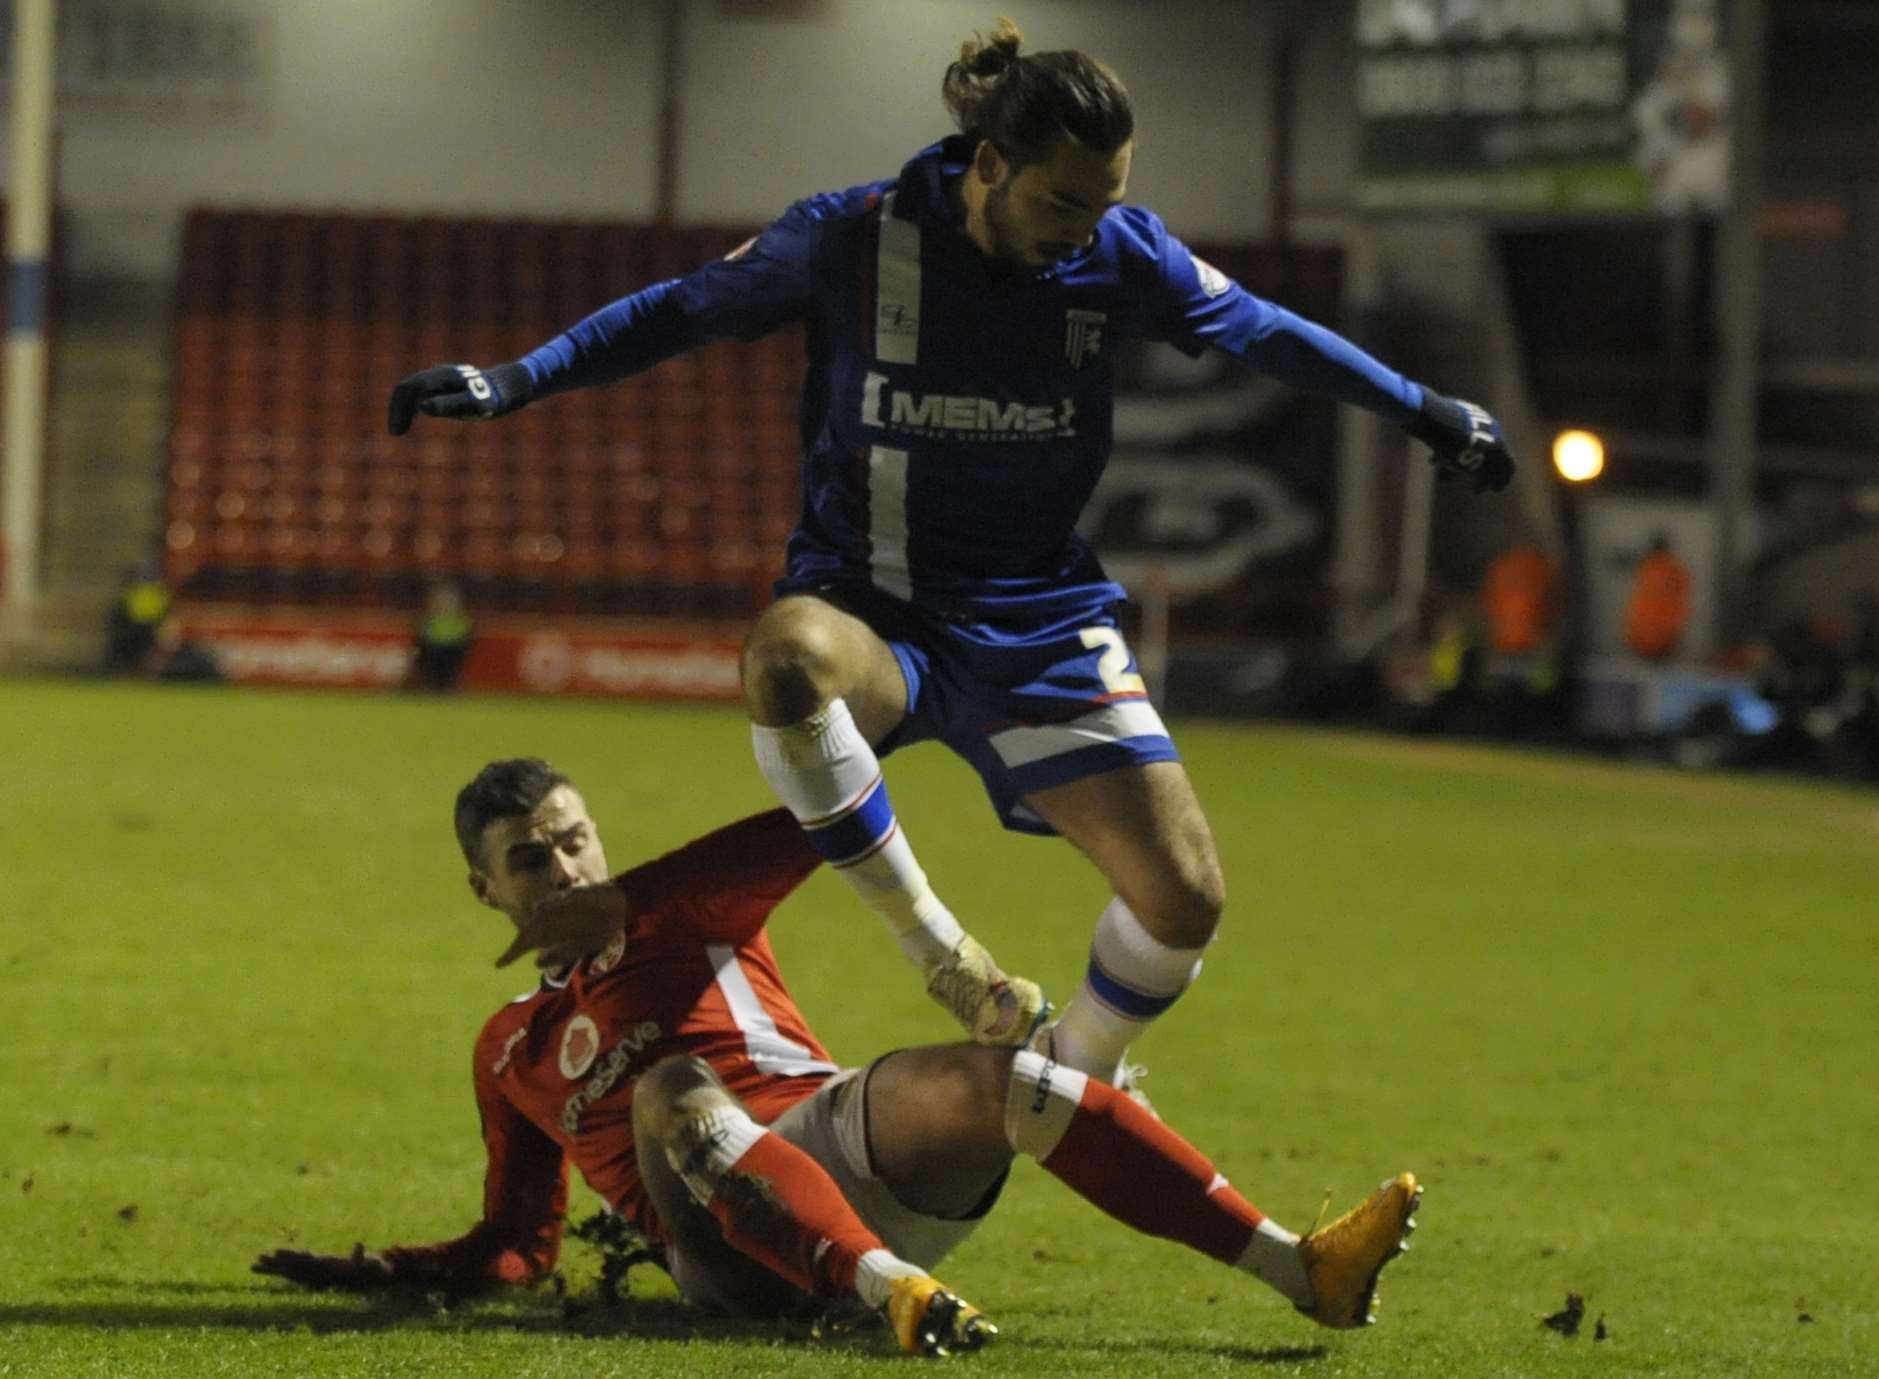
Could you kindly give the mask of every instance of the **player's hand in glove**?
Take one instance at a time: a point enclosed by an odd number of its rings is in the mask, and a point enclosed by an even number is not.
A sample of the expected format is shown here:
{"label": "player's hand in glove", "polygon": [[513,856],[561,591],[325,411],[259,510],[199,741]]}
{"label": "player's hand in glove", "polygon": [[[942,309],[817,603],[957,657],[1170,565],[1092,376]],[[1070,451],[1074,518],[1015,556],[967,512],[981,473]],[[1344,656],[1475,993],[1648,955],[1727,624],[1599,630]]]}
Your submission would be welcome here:
{"label": "player's hand in glove", "polygon": [[535,964],[544,971],[565,967],[603,950],[621,934],[630,916],[626,894],[616,885],[605,883],[561,890],[541,901],[520,927],[513,942],[496,961],[498,967],[509,965],[530,951],[538,950]]}
{"label": "player's hand in glove", "polygon": [[400,379],[389,396],[388,427],[392,435],[405,435],[417,413],[452,419],[482,419],[503,416],[524,406],[533,394],[533,381],[525,365],[517,361],[483,369],[467,364],[439,365]]}
{"label": "player's hand in glove", "polygon": [[275,1276],[309,1288],[364,1292],[389,1288],[395,1281],[393,1268],[381,1255],[367,1251],[362,1244],[356,1244],[349,1255],[323,1255],[299,1250],[276,1250],[260,1255],[251,1266],[252,1272]]}
{"label": "player's hand in glove", "polygon": [[1412,437],[1430,447],[1439,478],[1459,474],[1470,476],[1475,493],[1505,489],[1513,476],[1515,465],[1498,421],[1484,409],[1470,402],[1443,396],[1425,387],[1422,409],[1406,428]]}

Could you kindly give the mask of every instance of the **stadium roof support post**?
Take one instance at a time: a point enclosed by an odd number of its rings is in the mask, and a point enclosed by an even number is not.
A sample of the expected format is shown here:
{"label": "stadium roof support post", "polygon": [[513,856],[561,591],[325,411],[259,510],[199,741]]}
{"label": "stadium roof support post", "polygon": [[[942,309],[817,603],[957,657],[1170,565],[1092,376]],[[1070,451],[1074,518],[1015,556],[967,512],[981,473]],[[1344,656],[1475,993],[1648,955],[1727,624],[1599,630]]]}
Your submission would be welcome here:
{"label": "stadium roof support post", "polygon": [[56,37],[55,0],[14,0],[12,46],[7,231],[7,338],[4,371],[4,472],[0,490],[0,520],[4,521],[4,584],[0,586],[0,647],[24,647],[34,636],[37,610],[46,365],[45,316],[50,219]]}
{"label": "stadium roof support post", "polygon": [[683,109],[682,102],[683,66],[685,53],[684,0],[664,0],[659,13],[660,68],[661,91],[655,217],[659,225],[668,227],[676,223]]}
{"label": "stadium roof support post", "polygon": [[[1334,642],[1339,659],[1356,662],[1371,651],[1380,581],[1379,552],[1381,513],[1381,424],[1373,414],[1356,408],[1337,409],[1338,447],[1333,563],[1335,598]],[[1375,346],[1381,331],[1381,268],[1374,230],[1360,218],[1349,229],[1345,239],[1345,332],[1358,345]]]}
{"label": "stadium roof support post", "polygon": [[1281,249],[1291,244],[1295,192],[1294,161],[1297,115],[1297,70],[1300,48],[1300,18],[1296,3],[1286,8],[1278,20],[1278,32],[1270,68],[1273,83],[1271,104],[1272,136],[1270,159],[1271,214],[1268,240]]}
{"label": "stadium roof support post", "polygon": [[1717,536],[1714,578],[1718,626],[1711,630],[1719,645],[1743,631],[1755,477],[1760,379],[1759,340],[1763,290],[1761,221],[1765,175],[1767,0],[1730,0],[1729,23],[1732,141],[1730,202],[1722,225],[1715,278],[1718,349],[1708,422],[1710,495]]}
{"label": "stadium roof support post", "polygon": [[1559,563],[1567,557],[1567,538],[1561,496],[1541,447],[1550,440],[1531,386],[1521,337],[1515,321],[1512,291],[1506,259],[1496,248],[1493,227],[1485,223],[1479,228],[1482,302],[1478,315],[1485,346],[1486,392],[1516,450],[1529,458],[1516,472],[1514,486],[1522,518],[1533,537]]}

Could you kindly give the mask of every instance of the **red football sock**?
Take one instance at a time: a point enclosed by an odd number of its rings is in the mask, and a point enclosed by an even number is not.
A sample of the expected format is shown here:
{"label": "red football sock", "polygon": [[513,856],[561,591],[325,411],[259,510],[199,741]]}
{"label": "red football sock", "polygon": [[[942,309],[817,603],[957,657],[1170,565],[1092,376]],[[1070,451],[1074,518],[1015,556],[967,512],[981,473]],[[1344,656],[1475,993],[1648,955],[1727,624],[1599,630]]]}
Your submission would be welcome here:
{"label": "red football sock", "polygon": [[805,1291],[819,1296],[846,1297],[853,1291],[858,1264],[865,1253],[886,1248],[855,1213],[827,1172],[809,1154],[773,1133],[763,1133],[717,1181],[709,1208],[722,1226],[727,1241]]}
{"label": "red football sock", "polygon": [[1107,1214],[1143,1233],[1174,1240],[1231,1265],[1241,1259],[1264,1216],[1225,1181],[1203,1154],[1123,1093],[1090,1077],[1068,1128],[1054,1150],[1042,1161],[1045,1168]]}

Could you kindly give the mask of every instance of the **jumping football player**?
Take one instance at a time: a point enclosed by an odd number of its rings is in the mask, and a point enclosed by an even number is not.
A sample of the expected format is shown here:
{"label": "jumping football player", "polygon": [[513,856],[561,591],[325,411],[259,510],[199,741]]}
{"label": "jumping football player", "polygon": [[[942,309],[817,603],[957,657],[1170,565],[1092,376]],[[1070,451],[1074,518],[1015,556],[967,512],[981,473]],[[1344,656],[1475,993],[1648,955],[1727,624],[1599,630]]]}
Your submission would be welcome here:
{"label": "jumping football player", "polygon": [[1027,1153],[1095,1205],[1139,1230],[1183,1243],[1261,1278],[1322,1324],[1343,1328],[1369,1321],[1377,1275],[1411,1230],[1420,1189],[1402,1173],[1340,1219],[1301,1240],[1260,1214],[1190,1145],[1122,1093],[1031,1051],[966,1044],[899,1050],[858,1069],[838,1070],[789,996],[763,926],[769,914],[821,861],[785,810],[749,818],[610,880],[598,827],[571,782],[538,759],[515,759],[489,764],[457,797],[454,822],[475,896],[517,925],[507,959],[534,945],[545,924],[581,951],[487,1021],[474,1047],[473,1077],[488,1158],[482,1219],[464,1236],[441,1244],[329,1255],[278,1249],[258,1257],[254,1269],[310,1286],[368,1289],[397,1284],[525,1284],[544,1278],[557,1261],[570,1161],[605,1200],[662,1250],[665,1264],[686,1300],[717,1312],[770,1316],[834,1298],[883,1310],[902,1349],[932,1353],[976,1347],[995,1332],[986,1319],[927,1272],[975,1228],[1000,1195],[1013,1153]]}
{"label": "jumping football player", "polygon": [[961,133],[915,155],[895,178],[800,201],[755,239],[720,260],[612,303],[514,363],[436,366],[398,382],[389,401],[389,430],[402,435],[416,417],[493,418],[560,391],[614,381],[716,337],[754,338],[790,324],[806,328],[809,358],[801,405],[805,499],[775,603],[757,619],[742,653],[743,683],[758,766],[812,840],[886,922],[935,995],[981,1043],[1026,1043],[1048,1009],[1035,983],[1006,977],[935,894],[888,799],[879,758],[909,743],[938,738],[976,768],[1004,827],[1066,837],[1097,866],[1115,892],[1097,922],[1082,987],[1034,1043],[1064,1065],[1112,1082],[1125,1075],[1125,1049],[1194,979],[1221,915],[1225,890],[1211,829],[1115,621],[1123,594],[1074,527],[1111,451],[1114,345],[1130,337],[1221,349],[1290,384],[1380,414],[1428,445],[1441,472],[1471,474],[1477,489],[1505,487],[1514,463],[1492,416],[1406,379],[1335,334],[1257,297],[1191,253],[1149,210],[1123,204],[1135,128],[1129,96],[1112,70],[1076,51],[1021,55],[1018,29],[1002,20],[989,43],[967,42],[941,88]]}

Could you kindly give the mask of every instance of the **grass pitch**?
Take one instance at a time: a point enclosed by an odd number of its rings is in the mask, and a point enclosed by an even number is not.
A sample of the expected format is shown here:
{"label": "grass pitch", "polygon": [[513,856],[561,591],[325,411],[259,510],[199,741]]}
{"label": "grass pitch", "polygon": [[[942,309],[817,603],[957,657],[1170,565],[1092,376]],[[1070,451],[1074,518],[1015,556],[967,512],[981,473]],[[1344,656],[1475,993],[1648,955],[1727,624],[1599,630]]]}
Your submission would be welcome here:
{"label": "grass pitch", "polygon": [[[1802,783],[1694,776],[1379,737],[1189,724],[1176,727],[1228,863],[1230,912],[1201,981],[1139,1047],[1157,1106],[1268,1212],[1302,1229],[1328,1186],[1341,1207],[1392,1170],[1416,1168],[1428,1189],[1415,1249],[1384,1277],[1380,1327],[1355,1335],[1320,1332],[1245,1277],[1104,1220],[1026,1161],[997,1212],[941,1274],[1000,1321],[1004,1337],[959,1368],[979,1375],[1804,1376],[1879,1373],[1879,1207],[1868,1156],[1879,1139],[1879,796]],[[526,978],[490,968],[505,926],[469,901],[447,818],[453,792],[486,758],[546,754],[583,784],[618,868],[768,802],[737,715],[714,710],[500,700],[443,701],[0,681],[0,1006],[7,1030],[0,1088],[0,1375],[853,1375],[908,1367],[881,1335],[832,1341],[691,1319],[652,1269],[636,1270],[631,1302],[570,1317],[548,1289],[449,1308],[309,1295],[248,1274],[251,1257],[283,1243],[325,1250],[447,1238],[476,1218],[482,1162],[467,1068],[472,1033]],[[1104,889],[1067,847],[999,832],[968,769],[933,746],[891,762],[898,811],[939,891],[1007,964],[1069,993]],[[839,1058],[952,1036],[883,932],[835,878],[820,874],[778,914],[772,934],[798,999]],[[1539,1324],[1573,1291],[1587,1298],[1584,1328],[1571,1339]],[[575,1244],[563,1256],[571,1294],[592,1292],[598,1257]]]}

